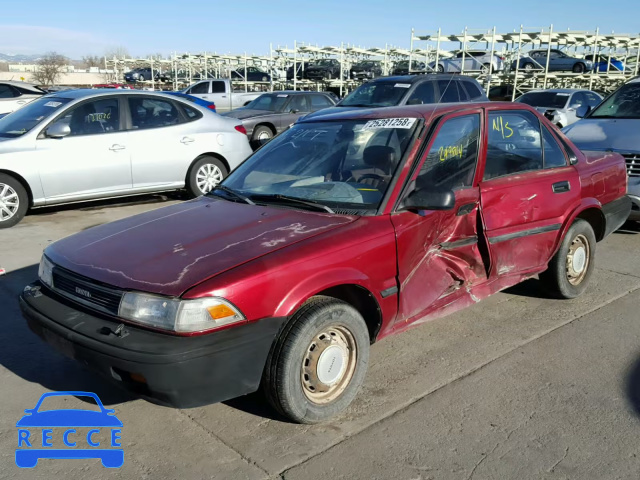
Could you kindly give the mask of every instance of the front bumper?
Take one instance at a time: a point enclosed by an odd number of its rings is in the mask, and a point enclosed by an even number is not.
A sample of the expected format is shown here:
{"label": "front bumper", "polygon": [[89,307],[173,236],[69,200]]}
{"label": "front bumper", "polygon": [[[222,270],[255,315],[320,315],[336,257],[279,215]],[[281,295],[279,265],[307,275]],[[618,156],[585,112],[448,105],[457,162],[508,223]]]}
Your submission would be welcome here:
{"label": "front bumper", "polygon": [[37,281],[20,296],[20,306],[31,330],[63,354],[74,359],[135,394],[153,402],[179,408],[189,408],[222,401],[256,391],[258,387],[269,350],[283,322],[284,318],[268,318],[205,335],[193,336],[176,336],[152,331],[127,324],[120,336],[114,333],[119,325],[118,321],[89,310],[56,294]]}

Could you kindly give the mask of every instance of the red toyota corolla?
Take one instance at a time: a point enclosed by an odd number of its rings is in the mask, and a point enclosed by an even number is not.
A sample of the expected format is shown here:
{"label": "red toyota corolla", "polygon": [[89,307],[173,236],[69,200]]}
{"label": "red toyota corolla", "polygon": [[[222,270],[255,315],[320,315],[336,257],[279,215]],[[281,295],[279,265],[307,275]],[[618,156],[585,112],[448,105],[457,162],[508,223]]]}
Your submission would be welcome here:
{"label": "red toyota corolla", "polygon": [[207,196],[84,231],[48,246],[43,255],[37,282],[25,288],[20,304],[31,328],[49,343],[135,393],[160,403],[189,408],[256,391],[261,383],[272,405],[295,422],[315,423],[330,418],[350,404],[365,376],[370,344],[410,326],[457,310],[539,273],[542,284],[556,297],[572,298],[583,292],[593,271],[596,243],[622,224],[629,214],[624,159],[616,153],[580,153],[555,127],[529,107],[519,104],[486,103],[419,106],[351,111],[301,121],[256,152]]}

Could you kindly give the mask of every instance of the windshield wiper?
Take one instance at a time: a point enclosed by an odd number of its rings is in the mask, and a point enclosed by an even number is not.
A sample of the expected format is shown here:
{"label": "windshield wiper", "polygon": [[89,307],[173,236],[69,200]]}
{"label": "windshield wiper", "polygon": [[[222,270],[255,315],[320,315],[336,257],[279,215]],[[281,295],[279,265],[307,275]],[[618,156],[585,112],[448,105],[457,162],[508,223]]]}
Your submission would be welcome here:
{"label": "windshield wiper", "polygon": [[234,197],[241,200],[246,203],[251,205],[255,205],[255,203],[249,198],[239,193],[234,190],[227,187],[223,185],[217,185],[209,192],[212,193],[216,190],[221,190]]}
{"label": "windshield wiper", "polygon": [[275,203],[287,203],[305,206],[314,209],[314,210],[327,212],[332,214],[335,213],[330,207],[311,200],[305,200],[295,197],[278,194],[256,194],[251,196],[252,199],[259,202],[263,202],[267,203],[275,200]]}

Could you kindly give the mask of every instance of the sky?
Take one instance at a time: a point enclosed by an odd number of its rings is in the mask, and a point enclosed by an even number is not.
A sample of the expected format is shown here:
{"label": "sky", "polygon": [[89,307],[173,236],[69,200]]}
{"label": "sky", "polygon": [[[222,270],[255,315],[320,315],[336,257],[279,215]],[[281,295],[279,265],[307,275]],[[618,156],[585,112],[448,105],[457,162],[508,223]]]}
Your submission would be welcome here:
{"label": "sky", "polygon": [[269,55],[270,44],[292,47],[295,41],[326,46],[344,43],[365,47],[383,47],[387,44],[403,48],[409,48],[412,27],[418,34],[442,29],[444,33],[460,33],[466,28],[488,30],[496,26],[499,32],[509,32],[523,25],[530,28],[554,26],[554,30],[595,30],[598,26],[602,32],[639,33],[640,0],[618,0],[609,3],[616,8],[607,8],[602,0],[536,0],[513,2],[506,0],[441,0],[436,2],[431,0],[323,0],[227,1],[184,2],[161,0],[137,0],[133,2],[93,2],[89,0],[27,0],[28,9],[10,0],[0,0],[0,6],[13,4],[15,8],[0,8],[0,54],[38,54],[54,50],[76,60],[87,54],[100,55],[115,47],[124,47],[134,56],[157,54],[214,52],[221,53]]}

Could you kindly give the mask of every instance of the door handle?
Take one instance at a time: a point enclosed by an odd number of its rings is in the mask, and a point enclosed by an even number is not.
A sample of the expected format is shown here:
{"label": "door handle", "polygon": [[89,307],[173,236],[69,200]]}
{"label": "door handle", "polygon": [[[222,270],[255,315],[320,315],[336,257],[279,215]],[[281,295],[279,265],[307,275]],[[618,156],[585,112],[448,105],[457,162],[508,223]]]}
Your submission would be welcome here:
{"label": "door handle", "polygon": [[109,146],[109,150],[114,151],[118,151],[126,149],[126,147],[122,145],[116,144],[115,144],[110,147]]}
{"label": "door handle", "polygon": [[222,95],[221,98],[227,98],[227,96],[226,95]]}
{"label": "door handle", "polygon": [[17,104],[19,105],[23,105],[27,102],[23,100],[22,101],[18,101]]}
{"label": "door handle", "polygon": [[184,137],[179,141],[184,144],[189,144],[195,141],[195,140],[189,137]]}
{"label": "door handle", "polygon": [[562,182],[557,182],[552,185],[552,189],[554,193],[562,193],[570,191],[570,185],[569,181],[560,181]]}

